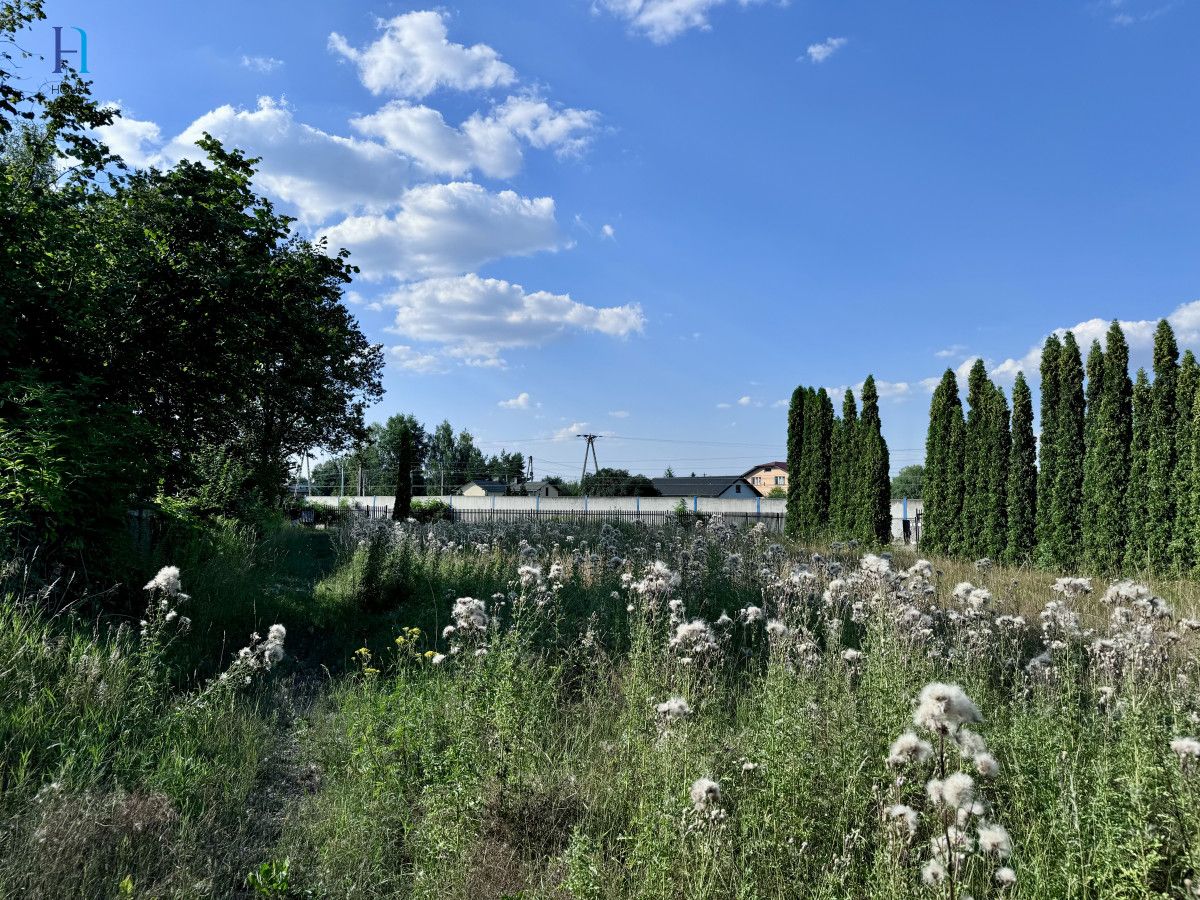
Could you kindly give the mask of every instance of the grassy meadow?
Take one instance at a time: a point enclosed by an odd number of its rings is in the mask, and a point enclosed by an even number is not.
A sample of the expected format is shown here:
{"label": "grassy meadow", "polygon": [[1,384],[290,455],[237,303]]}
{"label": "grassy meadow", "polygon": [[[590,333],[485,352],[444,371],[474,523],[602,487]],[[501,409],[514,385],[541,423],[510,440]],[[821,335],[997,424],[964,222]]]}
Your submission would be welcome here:
{"label": "grassy meadow", "polygon": [[1196,584],[1060,580],[1045,572],[862,553],[850,545],[812,549],[714,521],[677,527],[356,523],[338,531],[214,529],[146,568],[145,611],[97,616],[15,564],[4,569],[0,608],[0,895],[13,897],[930,898],[1189,897],[1200,844],[1200,721]]}

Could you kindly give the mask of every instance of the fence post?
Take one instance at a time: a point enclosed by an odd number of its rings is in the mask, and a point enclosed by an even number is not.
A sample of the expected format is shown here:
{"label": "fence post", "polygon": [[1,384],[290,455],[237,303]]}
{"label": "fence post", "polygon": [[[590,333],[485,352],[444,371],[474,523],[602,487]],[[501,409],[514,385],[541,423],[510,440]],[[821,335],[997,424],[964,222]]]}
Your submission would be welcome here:
{"label": "fence post", "polygon": [[761,497],[756,497],[756,518],[761,518]]}
{"label": "fence post", "polygon": [[535,495],[535,512],[540,511],[540,494]]}
{"label": "fence post", "polygon": [[588,498],[586,494],[584,494],[583,499],[583,511],[586,513],[588,509]]}
{"label": "fence post", "polygon": [[698,514],[698,496],[693,496],[693,512]]}
{"label": "fence post", "polygon": [[635,512],[640,512],[640,495],[635,497]]}

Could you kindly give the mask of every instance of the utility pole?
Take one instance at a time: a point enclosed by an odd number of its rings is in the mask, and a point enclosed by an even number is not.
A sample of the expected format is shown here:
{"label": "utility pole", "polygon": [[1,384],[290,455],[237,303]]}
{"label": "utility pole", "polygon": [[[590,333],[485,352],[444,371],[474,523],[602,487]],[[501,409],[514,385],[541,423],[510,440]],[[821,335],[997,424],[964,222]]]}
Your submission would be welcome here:
{"label": "utility pole", "polygon": [[534,479],[533,456],[528,456],[528,472],[526,480],[532,482]]}
{"label": "utility pole", "polygon": [[586,475],[588,455],[590,450],[592,457],[596,472],[600,472],[596,457],[594,441],[602,436],[594,434],[581,434],[577,436],[586,440],[584,457],[580,483],[581,491],[583,486],[583,479]]}

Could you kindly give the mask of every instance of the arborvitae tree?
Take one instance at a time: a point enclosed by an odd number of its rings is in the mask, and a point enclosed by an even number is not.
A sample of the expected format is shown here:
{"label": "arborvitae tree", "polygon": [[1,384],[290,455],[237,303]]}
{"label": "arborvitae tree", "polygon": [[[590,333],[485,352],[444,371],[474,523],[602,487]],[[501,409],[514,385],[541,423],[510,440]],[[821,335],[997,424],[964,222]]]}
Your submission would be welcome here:
{"label": "arborvitae tree", "polygon": [[933,395],[930,410],[930,421],[926,444],[925,479],[921,543],[922,547],[934,553],[949,553],[958,540],[962,510],[962,465],[963,415],[956,376],[953,370],[947,369]]}
{"label": "arborvitae tree", "polygon": [[786,505],[785,527],[786,533],[793,536],[799,532],[800,499],[802,494],[802,451],[804,431],[804,415],[805,389],[801,386],[795,389],[791,397],[788,415],[787,442],[787,462],[789,475]]}
{"label": "arborvitae tree", "polygon": [[1059,356],[1063,347],[1057,335],[1052,333],[1046,340],[1042,353],[1040,369],[1041,380],[1040,433],[1038,441],[1039,457],[1037,488],[1036,531],[1037,542],[1036,555],[1039,562],[1044,565],[1054,564],[1054,538],[1053,499],[1057,474],[1056,445],[1055,441],[1059,391]]}
{"label": "arborvitae tree", "polygon": [[877,391],[873,376],[868,374],[862,389],[862,412],[859,433],[859,522],[858,533],[865,542],[887,544],[891,539],[890,461],[887,445],[882,435]]}
{"label": "arborvitae tree", "polygon": [[971,369],[968,378],[968,410],[966,418],[966,451],[961,463],[964,480],[962,514],[960,529],[961,541],[955,549],[957,553],[973,557],[984,556],[983,546],[988,510],[988,487],[986,471],[989,453],[988,418],[988,405],[991,399],[991,385],[982,359],[977,359]]}
{"label": "arborvitae tree", "polygon": [[1175,520],[1176,489],[1173,483],[1176,459],[1176,428],[1178,376],[1178,350],[1174,334],[1166,319],[1160,321],[1155,335],[1153,359],[1155,377],[1151,391],[1150,427],[1148,435],[1146,522],[1147,565],[1153,572],[1164,572],[1170,565],[1171,534]]}
{"label": "arborvitae tree", "polygon": [[830,517],[831,531],[835,537],[847,537],[854,534],[855,524],[853,489],[855,469],[855,444],[858,426],[857,406],[852,390],[847,389],[844,395],[841,418],[835,421],[833,428]]}
{"label": "arborvitae tree", "polygon": [[1084,454],[1082,536],[1084,551],[1084,559],[1090,563],[1094,554],[1093,540],[1098,528],[1100,497],[1099,481],[1102,470],[1103,439],[1101,433],[1103,425],[1102,404],[1104,385],[1104,354],[1099,340],[1093,340],[1086,362],[1085,410],[1084,429]]}
{"label": "arborvitae tree", "polygon": [[1093,398],[1089,359],[1089,374],[1087,424],[1087,453],[1085,473],[1085,509],[1087,513],[1084,530],[1085,559],[1095,571],[1105,573],[1119,570],[1123,564],[1129,525],[1126,515],[1126,501],[1130,476],[1130,446],[1132,438],[1132,384],[1129,374],[1129,349],[1120,326],[1115,319],[1109,328],[1103,360],[1103,385],[1098,404]]}
{"label": "arborvitae tree", "polygon": [[997,559],[1003,554],[1007,543],[1007,476],[1010,463],[1011,441],[1009,407],[1003,391],[989,382],[990,394],[987,404],[987,446],[986,467],[983,473],[987,488],[983,534],[981,549],[986,556]]}
{"label": "arborvitae tree", "polygon": [[1144,368],[1139,368],[1132,392],[1132,421],[1131,444],[1128,485],[1126,496],[1127,537],[1125,551],[1125,565],[1130,569],[1144,570],[1149,566],[1148,543],[1148,501],[1149,441],[1151,432],[1153,403],[1152,390]]}
{"label": "arborvitae tree", "polygon": [[1037,484],[1036,443],[1033,427],[1032,396],[1023,374],[1018,372],[1013,390],[1011,446],[1007,486],[1007,543],[1005,556],[1010,562],[1023,563],[1031,556],[1035,544],[1036,488]]}
{"label": "arborvitae tree", "polygon": [[1053,552],[1055,564],[1062,570],[1077,566],[1082,554],[1082,532],[1081,528],[1083,497],[1084,418],[1083,367],[1079,348],[1072,332],[1067,331],[1063,339],[1058,368],[1058,407],[1055,426],[1055,455],[1057,468],[1052,503],[1054,526]]}
{"label": "arborvitae tree", "polygon": [[[1191,524],[1192,559],[1200,562],[1200,389],[1196,393],[1191,420],[1191,445],[1189,449],[1191,456],[1191,478],[1188,501],[1192,511]],[[1196,568],[1200,568],[1199,562]]]}
{"label": "arborvitae tree", "polygon": [[1178,375],[1176,420],[1176,464],[1174,480],[1179,499],[1176,505],[1175,519],[1171,543],[1172,566],[1175,571],[1181,573],[1191,572],[1195,559],[1192,537],[1195,531],[1194,509],[1187,498],[1188,487],[1192,482],[1192,434],[1194,427],[1192,414],[1198,385],[1200,381],[1200,368],[1191,349],[1184,351]]}
{"label": "arborvitae tree", "polygon": [[832,467],[831,448],[834,415],[832,403],[825,388],[821,387],[816,391],[814,403],[816,437],[814,441],[815,457],[812,464],[813,478],[816,486],[812,504],[814,529],[819,533],[827,533],[829,524]]}

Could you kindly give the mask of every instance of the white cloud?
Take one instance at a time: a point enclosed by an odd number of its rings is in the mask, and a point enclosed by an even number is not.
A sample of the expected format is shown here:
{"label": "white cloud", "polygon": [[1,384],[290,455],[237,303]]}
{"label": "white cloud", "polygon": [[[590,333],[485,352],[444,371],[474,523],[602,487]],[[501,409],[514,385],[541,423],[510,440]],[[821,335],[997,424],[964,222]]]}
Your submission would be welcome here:
{"label": "white cloud", "polygon": [[[905,382],[893,382],[882,380],[876,380],[876,387],[878,395],[881,399],[900,399],[908,396],[911,391],[911,387],[909,383]],[[861,393],[861,383],[856,389]]]}
{"label": "white cloud", "polygon": [[962,355],[967,349],[965,345],[957,344],[953,345],[938,351],[934,355],[938,358],[948,359]]}
{"label": "white cloud", "polygon": [[621,419],[628,418],[630,414],[628,411],[622,410],[617,410],[615,411],[611,411],[607,414],[611,417]]}
{"label": "white cloud", "polygon": [[820,43],[810,45],[806,51],[808,58],[812,63],[817,64],[824,62],[847,43],[847,39],[843,37],[831,37]]}
{"label": "white cloud", "polygon": [[775,401],[771,404],[772,408],[785,408],[790,405],[790,401],[786,399],[780,399]]}
{"label": "white cloud", "polygon": [[510,191],[493,193],[472,182],[417,186],[402,197],[399,210],[393,214],[353,216],[325,231],[332,247],[345,246],[353,250],[352,262],[360,265],[366,278],[379,278],[389,274],[403,280],[465,273],[497,258],[556,250],[566,246],[559,233],[552,197],[529,199]]}
{"label": "white cloud", "polygon": [[608,239],[615,239],[615,230],[611,224],[604,224],[601,229],[602,236]]}
{"label": "white cloud", "polygon": [[553,437],[553,441],[567,441],[580,434],[585,432],[589,423],[585,422],[575,422],[570,425],[555,431]]}
{"label": "white cloud", "polygon": [[[111,150],[132,166],[141,167],[155,163],[158,147],[161,141],[160,127],[152,121],[139,120],[123,115],[114,119],[113,124],[96,129],[98,136]],[[104,104],[105,108],[120,110],[122,105],[118,102]]]}
{"label": "white cloud", "polygon": [[155,161],[170,164],[184,158],[199,159],[204,155],[194,144],[207,131],[229,146],[262,158],[255,182],[264,190],[296,207],[305,222],[325,221],[330,215],[358,210],[381,210],[396,203],[403,195],[411,174],[411,161],[380,144],[333,135],[295,120],[291,110],[282,102],[263,96],[254,110],[239,109],[227,104],[199,117],[160,151]]}
{"label": "white cloud", "polygon": [[747,395],[739,398],[737,404],[744,407],[749,406],[752,402],[752,398]]}
{"label": "white cloud", "polygon": [[522,161],[522,142],[537,149],[553,149],[559,156],[576,155],[584,150],[599,119],[598,112],[558,107],[537,96],[512,96],[487,114],[475,113],[458,128],[448,124],[440,112],[427,106],[411,104],[405,101],[392,101],[374,113],[351,120],[351,125],[362,134],[380,139],[384,144],[413,158],[424,168],[432,173],[460,177],[476,169],[491,177],[510,178],[519,172]]}
{"label": "white cloud", "polygon": [[499,355],[505,349],[541,346],[570,332],[594,332],[620,339],[643,330],[645,320],[641,308],[635,304],[603,308],[588,306],[569,297],[542,291],[527,294],[522,286],[497,279],[484,279],[473,273],[459,277],[437,278],[403,285],[384,301],[398,309],[392,330],[415,340],[452,345],[450,353],[460,358],[476,360],[477,365],[504,365]]}
{"label": "white cloud", "polygon": [[[682,33],[691,29],[706,30],[710,28],[709,15],[712,9],[726,4],[729,0],[594,0],[593,11],[605,10],[629,22],[634,30],[647,36],[651,41],[661,44],[669,42]],[[764,0],[738,0],[738,5],[746,7]]]}
{"label": "white cloud", "polygon": [[269,73],[284,66],[284,61],[279,59],[267,56],[257,56],[243,55],[241,58],[241,65],[246,68],[262,73]]}
{"label": "white cloud", "polygon": [[515,397],[511,399],[500,401],[497,406],[506,409],[520,409],[522,410],[530,408],[531,395],[527,392],[521,392]]}
{"label": "white cloud", "polygon": [[441,374],[447,371],[445,364],[436,354],[422,352],[407,345],[398,345],[390,348],[389,352],[395,365],[403,370],[420,374]]}
{"label": "white cloud", "polygon": [[719,402],[716,404],[716,408],[721,409],[728,409],[732,407],[732,404],[725,402]]}
{"label": "white cloud", "polygon": [[382,33],[379,38],[361,49],[351,46],[345,37],[335,32],[329,35],[328,45],[331,50],[356,64],[362,84],[374,94],[422,98],[440,88],[463,90],[487,89],[510,85],[518,79],[515,70],[503,61],[494,49],[484,44],[466,46],[449,41],[445,15],[435,11],[417,11],[378,21],[377,26]]}

